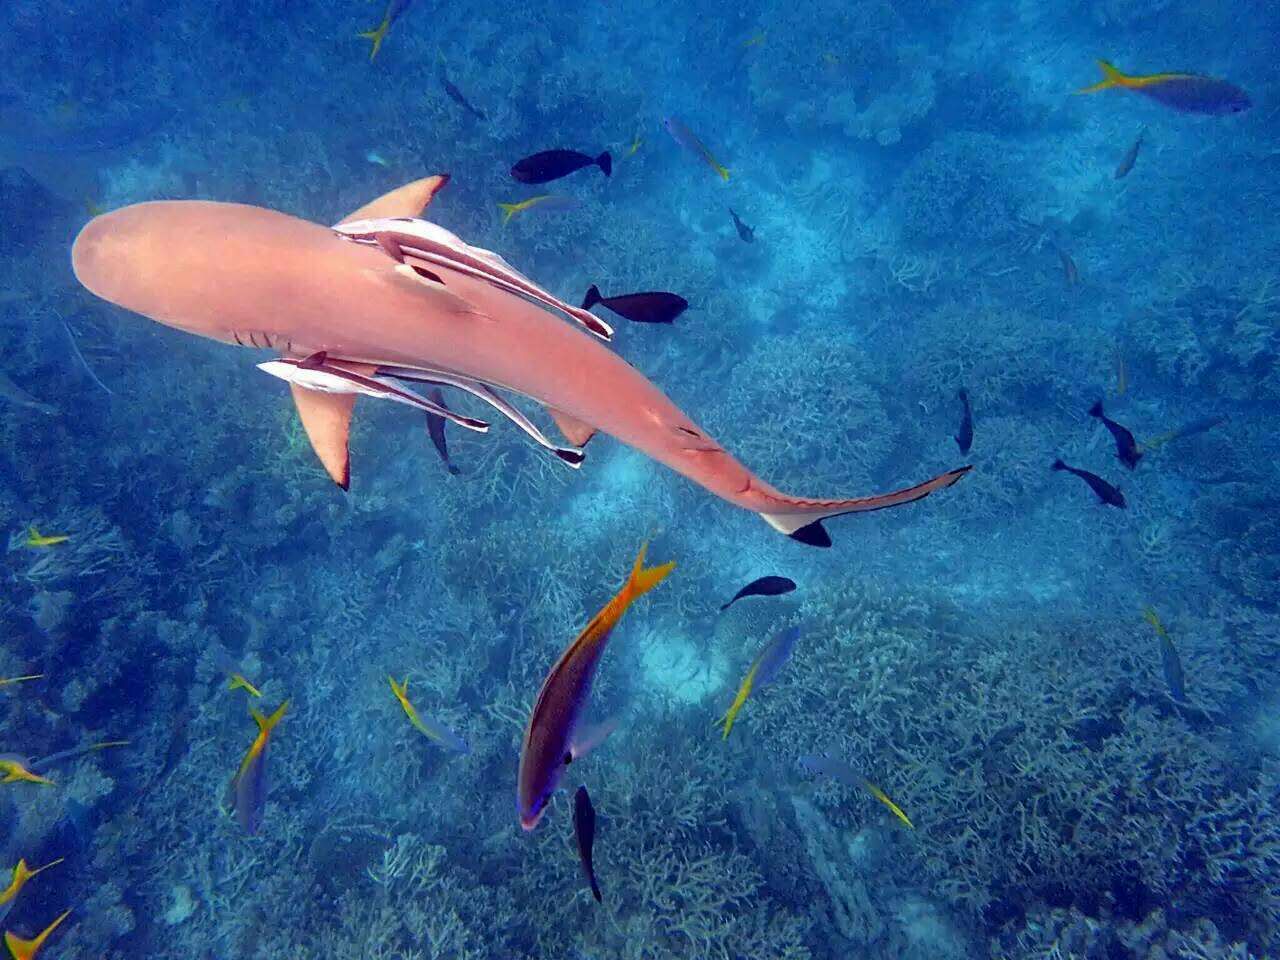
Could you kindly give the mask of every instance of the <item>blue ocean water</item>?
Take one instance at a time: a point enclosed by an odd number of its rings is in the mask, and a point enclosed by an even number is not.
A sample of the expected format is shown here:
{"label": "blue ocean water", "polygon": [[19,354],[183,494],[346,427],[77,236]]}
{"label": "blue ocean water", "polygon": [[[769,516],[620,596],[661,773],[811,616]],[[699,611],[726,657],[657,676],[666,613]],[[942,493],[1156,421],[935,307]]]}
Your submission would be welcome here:
{"label": "blue ocean water", "polygon": [[[32,939],[68,909],[39,952],[52,958],[629,958],[1258,958],[1280,954],[1280,534],[1276,426],[1280,405],[1280,91],[1274,73],[1280,6],[1159,0],[1013,4],[911,0],[654,4],[629,0],[551,5],[155,0],[10,2],[0,19],[0,526],[5,531],[0,648],[0,753],[51,783],[0,783],[0,888],[19,861],[50,868],[0,896],[3,930]],[[576,305],[584,290],[677,292],[691,305],[672,325],[635,324],[607,311],[615,349],[765,482],[806,497],[869,496],[973,464],[959,483],[915,504],[829,520],[830,549],[801,544],[608,434],[591,440],[581,470],[568,469],[475,397],[447,390],[449,407],[494,421],[487,435],[447,426],[451,475],[414,410],[365,398],[355,407],[349,493],[324,475],[283,384],[254,368],[276,354],[195,337],[94,296],[71,272],[71,243],[93,217],[148,200],[213,200],[252,204],[328,225],[399,185],[436,172],[452,175],[425,215]],[[615,627],[589,699],[592,719],[617,719],[612,737],[569,768],[537,829],[521,831],[515,807],[517,762],[533,702],[554,661],[620,587],[644,541],[651,561],[678,566]],[[256,739],[250,706],[267,714],[289,700],[265,754],[266,800],[255,836],[228,812],[227,788]],[[1074,95],[1099,79],[1098,57],[1135,74],[1192,72],[1211,107],[1240,87],[1249,109],[1194,113],[1153,96],[1182,81]],[[611,176],[592,166],[541,186],[514,181],[513,163],[550,147],[612,154]],[[746,699],[727,739],[720,722],[759,652],[789,627],[800,629],[792,656]],[[598,904],[582,879],[571,794],[582,784],[595,802]],[[386,682],[393,676],[425,720],[456,732],[470,752],[449,751],[413,727]],[[791,577],[795,592],[720,605],[761,575]],[[1142,456],[1131,470],[1091,406],[1100,400]],[[1056,458],[1120,489],[1125,507],[1109,506]],[[294,309],[289,296],[261,302],[264,328]],[[834,779],[797,760],[824,753],[850,775]],[[568,199],[503,216],[499,207],[548,193]],[[963,389],[971,401],[973,448],[959,451]],[[709,159],[669,135],[671,116],[699,138]],[[512,397],[550,435],[556,428],[534,400]],[[362,37],[394,13],[375,59]],[[909,828],[860,778],[904,811]]]}

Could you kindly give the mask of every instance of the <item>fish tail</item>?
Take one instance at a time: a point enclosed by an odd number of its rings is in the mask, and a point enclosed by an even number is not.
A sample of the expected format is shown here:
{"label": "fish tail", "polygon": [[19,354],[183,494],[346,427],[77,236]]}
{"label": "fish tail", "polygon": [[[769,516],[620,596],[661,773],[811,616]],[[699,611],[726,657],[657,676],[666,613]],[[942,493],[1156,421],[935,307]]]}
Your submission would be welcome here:
{"label": "fish tail", "polygon": [[753,489],[746,502],[738,501],[744,506],[757,512],[770,526],[798,541],[812,546],[829,547],[832,542],[828,533],[822,525],[822,520],[850,513],[868,512],[913,502],[956,483],[972,468],[967,465],[939,475],[917,485],[878,495],[853,499],[831,500],[794,497],[766,487]]}
{"label": "fish tail", "polygon": [[47,870],[64,862],[65,858],[61,857],[33,870],[26,867],[25,861],[20,861],[19,865],[23,868],[26,878],[29,879]]}
{"label": "fish tail", "polygon": [[582,305],[582,309],[589,310],[596,305],[602,302],[603,299],[597,286],[592,283],[586,293]]}
{"label": "fish tail", "polygon": [[600,168],[606,177],[611,176],[612,166],[612,158],[609,151],[604,151],[597,157],[595,162]]}
{"label": "fish tail", "polygon": [[505,226],[514,215],[520,210],[520,203],[498,203],[498,205],[503,211],[502,225]]}
{"label": "fish tail", "polygon": [[647,550],[647,542],[640,549],[627,582],[623,589],[623,593],[628,602],[637,598],[648,592],[658,585],[675,567],[675,561],[671,561],[661,565],[647,568],[643,566]]}
{"label": "fish tail", "polygon": [[1104,412],[1102,400],[1097,400],[1092,406],[1088,412],[1091,417],[1102,419],[1104,416]]}
{"label": "fish tail", "polygon": [[712,163],[713,167],[722,180],[726,182],[730,180],[730,174],[729,169],[714,160]]}
{"label": "fish tail", "polygon": [[1097,83],[1076,91],[1077,94],[1086,94],[1112,88],[1130,86],[1132,78],[1124,74],[1108,61],[1099,59],[1097,63],[1103,74],[1103,79]]}
{"label": "fish tail", "polygon": [[269,716],[265,716],[254,708],[250,712],[258,725],[260,732],[270,733],[283,717],[290,704],[290,700],[286,700]]}
{"label": "fish tail", "polygon": [[1066,464],[1059,458],[1055,460],[1051,466],[1051,470],[1059,471],[1066,470],[1067,468]]}
{"label": "fish tail", "polygon": [[883,790],[867,779],[863,778],[863,785],[872,795],[909,828],[914,829],[914,825],[904,812]]}
{"label": "fish tail", "polygon": [[389,18],[384,18],[384,20],[376,27],[368,31],[359,32],[358,36],[371,41],[372,45],[369,60],[373,61],[376,57],[380,49],[382,43],[390,26]]}

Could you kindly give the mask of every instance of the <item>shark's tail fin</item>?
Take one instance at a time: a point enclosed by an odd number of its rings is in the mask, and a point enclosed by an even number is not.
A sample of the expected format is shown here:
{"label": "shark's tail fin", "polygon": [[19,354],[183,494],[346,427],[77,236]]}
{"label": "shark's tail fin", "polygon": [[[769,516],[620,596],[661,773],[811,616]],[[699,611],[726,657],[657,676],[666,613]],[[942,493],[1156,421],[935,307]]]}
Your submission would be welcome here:
{"label": "shark's tail fin", "polygon": [[823,520],[849,513],[868,512],[913,502],[956,483],[971,467],[965,466],[944,473],[920,484],[888,493],[855,499],[827,500],[795,497],[772,491],[759,493],[765,502],[764,508],[756,510],[770,526],[798,541],[812,546],[829,547],[832,541],[822,524]]}
{"label": "shark's tail fin", "polygon": [[582,309],[589,310],[598,304],[602,302],[603,299],[597,286],[593,283],[587,291],[582,304]]}

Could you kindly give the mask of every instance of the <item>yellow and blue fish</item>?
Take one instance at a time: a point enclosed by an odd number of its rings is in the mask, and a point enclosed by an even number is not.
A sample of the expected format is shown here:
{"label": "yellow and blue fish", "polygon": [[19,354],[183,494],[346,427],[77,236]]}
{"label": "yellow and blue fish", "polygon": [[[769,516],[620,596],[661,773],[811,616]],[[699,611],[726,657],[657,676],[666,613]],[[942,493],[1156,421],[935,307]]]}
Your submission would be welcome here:
{"label": "yellow and blue fish", "polygon": [[428,738],[451,750],[465,754],[470,752],[468,744],[446,726],[430,718],[423,718],[407,697],[408,676],[398,685],[393,676],[387,676],[392,692],[414,728]]}
{"label": "yellow and blue fish", "polygon": [[799,628],[793,626],[780,632],[755,658],[741,684],[733,702],[722,719],[723,727],[722,739],[727,739],[737,716],[754,690],[769,683],[774,679],[791,654],[799,635]]}
{"label": "yellow and blue fish", "polygon": [[45,535],[40,533],[35,526],[29,527],[27,538],[25,541],[25,545],[32,548],[47,548],[64,543],[70,540],[70,535]]}
{"label": "yellow and blue fish", "polygon": [[242,761],[228,788],[226,806],[232,808],[239,824],[250,836],[255,835],[261,826],[269,787],[267,772],[268,749],[273,730],[283,717],[289,705],[287,699],[268,718],[255,709],[250,712],[258,727],[258,733]]}
{"label": "yellow and blue fish", "polygon": [[1251,100],[1244,90],[1224,80],[1191,73],[1172,72],[1143,75],[1127,75],[1106,60],[1097,60],[1104,78],[1097,83],[1077,91],[1080,95],[1108,89],[1125,89],[1141,94],[1162,105],[1183,113],[1222,115],[1239,113],[1251,108]]}
{"label": "yellow and blue fish", "polygon": [[612,631],[634,601],[657,586],[675,567],[675,562],[644,568],[647,545],[641,548],[628,578],[620,590],[595,616],[561,655],[548,674],[537,696],[523,739],[518,771],[517,806],[521,825],[527,832],[535,827],[545,812],[546,805],[569,763],[584,755],[607,735],[607,730],[580,736],[578,727],[589,697],[593,677]]}

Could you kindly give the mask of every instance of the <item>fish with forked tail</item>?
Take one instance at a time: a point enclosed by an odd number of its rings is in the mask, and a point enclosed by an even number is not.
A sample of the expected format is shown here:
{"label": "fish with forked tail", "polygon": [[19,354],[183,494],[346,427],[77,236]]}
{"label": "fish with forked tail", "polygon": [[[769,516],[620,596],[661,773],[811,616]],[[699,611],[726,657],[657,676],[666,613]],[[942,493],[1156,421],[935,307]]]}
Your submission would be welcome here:
{"label": "fish with forked tail", "polygon": [[744,223],[732,208],[728,209],[739,237],[745,242],[750,243],[754,241],[754,229]]}
{"label": "fish with forked tail", "polygon": [[721,612],[725,611],[737,601],[745,597],[756,596],[778,596],[794,591],[796,587],[796,582],[784,576],[768,575],[753,580],[743,587],[726,603],[721,606]]}
{"label": "fish with forked tail", "polygon": [[593,862],[593,851],[596,817],[586,786],[582,784],[576,792],[574,799],[574,817],[575,835],[584,874],[594,898],[598,902],[602,902],[602,895],[595,874]]}
{"label": "fish with forked tail", "polygon": [[559,179],[590,166],[598,166],[607,178],[612,174],[612,156],[607,150],[594,157],[578,151],[562,149],[555,149],[540,152],[524,158],[511,167],[511,176],[517,181],[528,184],[540,184]]}
{"label": "fish with forked tail", "polygon": [[1104,77],[1100,82],[1077,91],[1080,95],[1113,88],[1133,91],[1178,112],[1217,115],[1236,114],[1249,109],[1252,105],[1248,94],[1240,88],[1224,80],[1196,74],[1175,72],[1146,75],[1126,75],[1106,60],[1097,60]]}
{"label": "fish with forked tail", "polygon": [[1102,503],[1124,509],[1126,504],[1123,494],[1119,489],[1091,472],[1066,465],[1061,459],[1056,459],[1050,468],[1054,470],[1069,472],[1083,479],[1099,498]]}
{"label": "fish with forked tail", "polygon": [[637,323],[673,323],[688,307],[688,301],[678,295],[666,292],[645,292],[606,297],[602,296],[597,286],[589,286],[581,308],[588,310],[599,304],[625,318]]}

